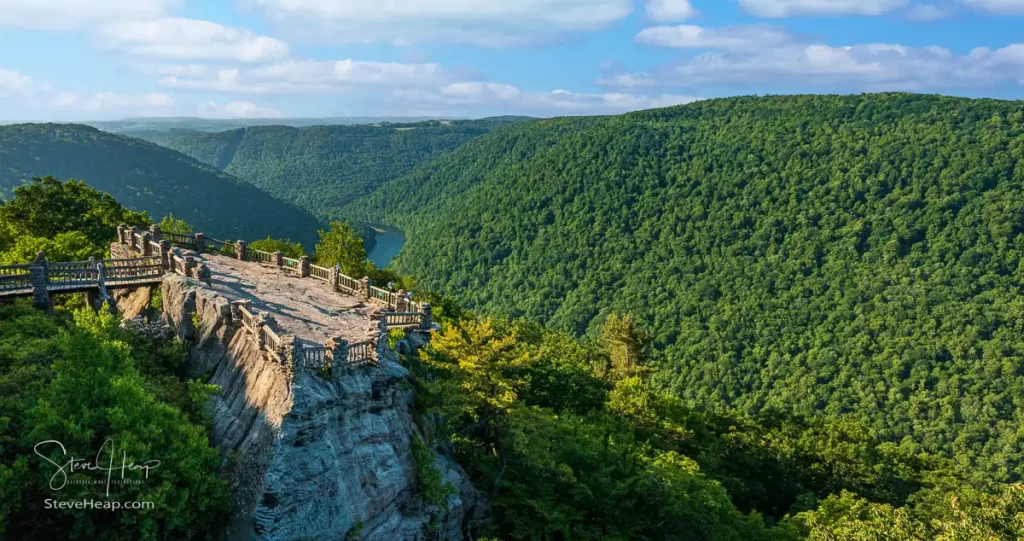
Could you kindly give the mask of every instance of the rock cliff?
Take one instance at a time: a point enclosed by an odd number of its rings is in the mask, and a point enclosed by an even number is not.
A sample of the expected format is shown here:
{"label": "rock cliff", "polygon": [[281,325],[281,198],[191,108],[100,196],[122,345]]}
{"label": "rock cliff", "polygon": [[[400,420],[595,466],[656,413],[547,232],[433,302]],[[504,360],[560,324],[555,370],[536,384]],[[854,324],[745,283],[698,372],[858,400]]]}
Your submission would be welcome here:
{"label": "rock cliff", "polygon": [[411,415],[412,391],[405,371],[392,351],[385,350],[385,360],[374,366],[346,367],[328,379],[312,373],[288,373],[281,364],[260,350],[251,337],[232,323],[228,300],[206,289],[201,283],[176,275],[167,275],[161,287],[164,317],[180,338],[191,340],[191,372],[221,387],[212,404],[214,424],[212,440],[223,451],[233,490],[234,519],[227,529],[231,539],[355,539],[372,540],[463,539],[468,526],[481,511],[482,503],[462,469],[446,458],[435,453],[433,463],[455,490],[447,502],[447,512],[440,506],[424,504],[417,493],[417,468],[411,446],[420,432]]}

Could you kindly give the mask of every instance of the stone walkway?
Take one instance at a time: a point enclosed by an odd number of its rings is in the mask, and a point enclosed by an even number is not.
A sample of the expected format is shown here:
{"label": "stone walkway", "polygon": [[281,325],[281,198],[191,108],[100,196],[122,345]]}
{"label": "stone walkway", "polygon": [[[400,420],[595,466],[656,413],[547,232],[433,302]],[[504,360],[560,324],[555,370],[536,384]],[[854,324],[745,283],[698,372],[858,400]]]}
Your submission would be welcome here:
{"label": "stone walkway", "polygon": [[206,263],[211,271],[211,289],[230,300],[250,300],[254,310],[266,313],[273,318],[277,326],[306,343],[323,344],[328,338],[340,336],[352,343],[368,340],[376,335],[377,323],[370,317],[381,308],[345,294],[330,291],[326,283],[312,278],[301,278],[278,268],[211,253],[198,254],[189,252],[197,261]]}

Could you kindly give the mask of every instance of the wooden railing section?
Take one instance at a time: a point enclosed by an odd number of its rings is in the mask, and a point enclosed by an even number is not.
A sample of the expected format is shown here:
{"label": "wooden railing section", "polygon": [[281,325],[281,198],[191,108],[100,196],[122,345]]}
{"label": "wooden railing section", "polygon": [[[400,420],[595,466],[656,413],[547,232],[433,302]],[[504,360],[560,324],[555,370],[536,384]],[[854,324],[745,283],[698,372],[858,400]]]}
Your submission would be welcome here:
{"label": "wooden railing section", "polygon": [[423,314],[416,312],[385,312],[383,316],[388,327],[417,327],[421,325]]}
{"label": "wooden railing section", "polygon": [[97,289],[104,293],[106,287],[121,287],[133,285],[152,284],[159,281],[165,272],[159,257],[146,256],[138,258],[95,260],[72,262],[48,262],[42,259],[30,264],[24,264],[0,266],[0,297],[24,296],[32,295],[41,308],[49,308],[49,293],[67,293]]}
{"label": "wooden railing section", "polygon": [[358,364],[372,361],[375,357],[376,344],[372,341],[364,341],[348,345],[348,353],[347,357],[350,364]]}
{"label": "wooden railing section", "polygon": [[251,249],[247,251],[247,254],[251,252],[251,256],[247,257],[247,260],[255,262],[264,263],[275,263],[275,254],[258,250],[253,250]]}
{"label": "wooden railing section", "polygon": [[6,293],[19,293],[32,291],[32,285],[30,265],[24,264],[22,265],[14,265],[0,266],[0,297]]}
{"label": "wooden railing section", "polygon": [[316,279],[324,281],[329,283],[330,281],[331,270],[327,268],[314,265],[310,265],[310,277]]}
{"label": "wooden railing section", "polygon": [[359,294],[362,289],[362,283],[361,281],[339,273],[337,286],[340,291],[352,294]]}

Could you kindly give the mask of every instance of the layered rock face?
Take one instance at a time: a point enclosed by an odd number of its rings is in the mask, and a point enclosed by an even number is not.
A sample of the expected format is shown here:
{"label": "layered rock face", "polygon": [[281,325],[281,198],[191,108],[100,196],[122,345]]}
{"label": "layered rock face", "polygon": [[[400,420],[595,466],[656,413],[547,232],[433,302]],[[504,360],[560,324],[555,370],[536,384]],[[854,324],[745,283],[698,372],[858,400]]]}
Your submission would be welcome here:
{"label": "layered rock face", "polygon": [[212,441],[223,451],[232,482],[234,519],[227,532],[231,539],[357,539],[372,540],[463,539],[468,526],[482,510],[482,502],[461,468],[443,456],[434,454],[434,465],[457,492],[448,498],[447,509],[423,504],[417,493],[417,466],[413,458],[412,441],[420,433],[411,415],[412,391],[405,371],[394,354],[385,349],[385,359],[376,365],[344,367],[327,379],[315,373],[291,372],[261,350],[250,335],[232,323],[228,301],[192,279],[167,274],[162,286],[164,317],[180,338],[192,340],[191,372],[221,387],[213,405],[214,426]]}

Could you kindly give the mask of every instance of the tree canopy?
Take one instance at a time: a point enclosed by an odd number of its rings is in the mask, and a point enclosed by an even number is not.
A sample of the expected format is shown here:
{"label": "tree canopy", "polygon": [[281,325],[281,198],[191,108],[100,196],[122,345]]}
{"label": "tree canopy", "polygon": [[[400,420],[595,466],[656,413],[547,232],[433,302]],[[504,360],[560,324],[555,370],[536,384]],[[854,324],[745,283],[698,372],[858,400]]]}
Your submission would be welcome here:
{"label": "tree canopy", "polygon": [[416,277],[423,288],[454,297],[478,313],[527,318],[579,336],[596,337],[608,313],[628,313],[652,334],[654,384],[695,406],[856,419],[890,441],[911,449],[942,454],[979,479],[1015,482],[1024,474],[1024,374],[1020,269],[1024,244],[1024,103],[901,94],[850,96],[786,96],[719,99],[613,117],[549,119],[509,125],[475,139],[350,205],[347,212],[405,229],[409,239],[393,266]]}

